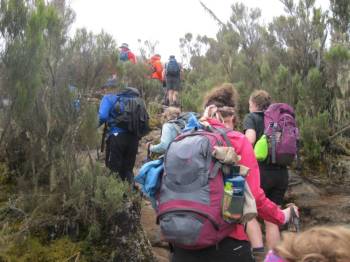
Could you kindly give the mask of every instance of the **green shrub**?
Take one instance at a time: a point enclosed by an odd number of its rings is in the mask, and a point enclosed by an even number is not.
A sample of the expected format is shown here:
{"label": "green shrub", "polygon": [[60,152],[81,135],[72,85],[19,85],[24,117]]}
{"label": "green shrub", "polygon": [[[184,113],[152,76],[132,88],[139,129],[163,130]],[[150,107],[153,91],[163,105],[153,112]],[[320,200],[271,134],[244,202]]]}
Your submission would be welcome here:
{"label": "green shrub", "polygon": [[79,243],[75,243],[65,237],[48,243],[44,243],[38,239],[33,237],[29,237],[23,241],[13,242],[11,246],[4,252],[0,252],[0,261],[6,261],[27,262],[32,261],[45,262],[68,261],[73,261],[79,256],[81,262],[86,261],[83,257],[80,256],[81,248]]}
{"label": "green shrub", "polygon": [[350,59],[350,51],[348,47],[341,45],[338,44],[333,46],[325,53],[325,59],[330,62],[335,63],[335,62],[339,63],[346,62]]}
{"label": "green shrub", "polygon": [[325,143],[328,137],[329,129],[329,112],[318,113],[314,118],[307,117],[307,116],[303,117],[301,113],[299,120],[300,125],[299,125],[301,133],[301,138],[303,146],[303,150],[306,160],[312,162],[320,159],[321,155],[325,149]]}

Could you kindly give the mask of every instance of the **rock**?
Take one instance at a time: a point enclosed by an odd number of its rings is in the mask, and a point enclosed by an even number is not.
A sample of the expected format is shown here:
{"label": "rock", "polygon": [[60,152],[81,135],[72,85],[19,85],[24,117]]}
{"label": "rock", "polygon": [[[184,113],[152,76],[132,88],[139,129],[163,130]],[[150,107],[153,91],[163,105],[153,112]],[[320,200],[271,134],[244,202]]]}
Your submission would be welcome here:
{"label": "rock", "polygon": [[155,247],[153,248],[154,254],[158,262],[167,262],[171,261],[169,259],[169,251],[163,248]]}
{"label": "rock", "polygon": [[[292,186],[290,186],[287,192],[286,197],[287,202],[293,202],[300,208],[301,214],[302,229],[312,226],[326,224],[346,224],[350,223],[350,196],[341,191],[335,192],[333,188],[332,193],[324,188],[320,188],[303,178],[292,173]],[[300,183],[296,183],[297,180],[300,180]]]}

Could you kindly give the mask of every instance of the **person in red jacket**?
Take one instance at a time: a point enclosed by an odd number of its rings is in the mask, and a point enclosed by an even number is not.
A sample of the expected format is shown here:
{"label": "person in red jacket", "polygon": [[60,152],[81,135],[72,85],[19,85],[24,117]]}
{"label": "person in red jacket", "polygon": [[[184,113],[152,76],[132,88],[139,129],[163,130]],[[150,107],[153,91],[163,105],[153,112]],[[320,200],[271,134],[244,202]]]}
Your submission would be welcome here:
{"label": "person in red jacket", "polygon": [[122,61],[129,61],[134,64],[136,64],[136,58],[134,54],[129,48],[128,44],[127,43],[123,43],[119,48],[120,48],[120,52],[119,59]]}
{"label": "person in red jacket", "polygon": [[[256,205],[259,217],[263,219],[279,225],[283,225],[289,221],[291,214],[291,210],[289,207],[282,210],[274,203],[267,198],[260,186],[260,178],[259,167],[253,151],[253,147],[244,134],[236,131],[226,133],[229,139],[235,149],[236,153],[241,156],[240,164],[249,168],[250,170],[246,180],[256,201]],[[250,244],[243,225],[238,223],[234,228],[230,235],[214,246],[199,250],[190,250],[174,246],[174,250],[172,262],[187,261],[229,261],[254,262]],[[205,99],[205,109],[203,119],[213,127],[218,129],[226,128],[233,129],[238,119],[236,115],[237,109],[237,93],[232,84],[223,84],[210,92]],[[294,207],[296,213],[298,208]]]}

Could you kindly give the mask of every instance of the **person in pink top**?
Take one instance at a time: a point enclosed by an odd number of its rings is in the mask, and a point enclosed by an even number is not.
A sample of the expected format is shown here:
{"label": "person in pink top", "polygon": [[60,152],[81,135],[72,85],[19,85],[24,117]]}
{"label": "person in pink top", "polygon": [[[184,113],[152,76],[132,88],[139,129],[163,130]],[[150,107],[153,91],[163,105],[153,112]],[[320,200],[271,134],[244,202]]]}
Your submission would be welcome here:
{"label": "person in pink top", "polygon": [[[252,145],[242,133],[234,131],[226,133],[237,154],[241,156],[240,164],[249,168],[250,172],[246,179],[247,182],[255,199],[259,217],[263,219],[279,225],[282,225],[288,222],[291,214],[290,208],[282,210],[274,203],[267,198],[260,186],[260,180],[259,167],[253,151]],[[251,250],[251,247],[244,229],[244,225],[237,224],[234,228],[230,235],[214,246],[200,250],[191,250],[175,247],[172,262],[202,261],[241,261],[254,262]],[[232,84],[223,84],[209,92],[205,99],[204,105],[205,109],[203,117],[213,128],[226,128],[233,129],[238,119],[236,115],[238,95]]]}

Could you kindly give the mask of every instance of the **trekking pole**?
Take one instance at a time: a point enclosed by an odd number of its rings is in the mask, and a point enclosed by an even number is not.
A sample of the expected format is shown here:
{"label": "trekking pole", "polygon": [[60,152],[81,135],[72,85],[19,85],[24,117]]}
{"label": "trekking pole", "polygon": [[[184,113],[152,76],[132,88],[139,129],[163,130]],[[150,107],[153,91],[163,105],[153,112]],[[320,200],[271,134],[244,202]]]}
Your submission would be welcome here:
{"label": "trekking pole", "polygon": [[105,144],[105,139],[107,132],[107,123],[104,124],[103,132],[102,136],[101,141],[100,151],[103,153],[104,152]]}
{"label": "trekking pole", "polygon": [[291,215],[290,213],[290,219],[289,223],[288,230],[293,232],[292,230],[290,230],[292,226],[294,228],[294,233],[295,231],[296,233],[300,232],[300,219],[298,215],[296,213],[294,207],[296,206],[293,204],[289,204],[286,206],[290,208]]}
{"label": "trekking pole", "polygon": [[147,155],[146,160],[147,162],[151,160],[150,143],[149,145],[148,143],[147,148]]}
{"label": "trekking pole", "polygon": [[277,123],[273,123],[272,126],[271,144],[272,150],[271,162],[274,164],[276,163],[276,133]]}

